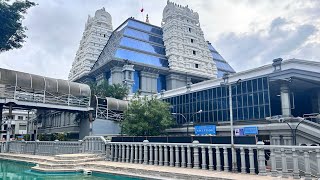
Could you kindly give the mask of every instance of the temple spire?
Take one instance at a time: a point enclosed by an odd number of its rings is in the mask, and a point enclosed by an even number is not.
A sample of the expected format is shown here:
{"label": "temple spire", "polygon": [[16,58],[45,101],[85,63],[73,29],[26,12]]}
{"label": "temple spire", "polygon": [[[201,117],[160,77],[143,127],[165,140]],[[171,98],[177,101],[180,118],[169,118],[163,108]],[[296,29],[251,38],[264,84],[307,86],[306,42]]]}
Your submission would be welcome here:
{"label": "temple spire", "polygon": [[146,18],[146,23],[149,23],[149,17],[147,13]]}

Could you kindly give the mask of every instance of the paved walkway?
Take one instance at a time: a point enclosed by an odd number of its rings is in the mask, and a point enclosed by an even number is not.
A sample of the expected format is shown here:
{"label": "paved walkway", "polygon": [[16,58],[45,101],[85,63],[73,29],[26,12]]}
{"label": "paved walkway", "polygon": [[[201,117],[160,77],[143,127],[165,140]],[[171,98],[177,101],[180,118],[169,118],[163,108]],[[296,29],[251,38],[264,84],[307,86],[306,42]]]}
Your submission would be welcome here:
{"label": "paved walkway", "polygon": [[[281,179],[280,177],[262,176],[255,175],[225,172],[212,171],[208,170],[194,169],[172,167],[166,166],[162,166],[148,165],[127,163],[104,161],[95,161],[93,162],[83,162],[75,164],[74,165],[75,170],[87,170],[117,174],[127,175],[134,176],[142,176],[147,178],[150,177],[158,179],[221,179],[229,179],[252,180],[270,180]],[[51,156],[41,156],[21,154],[9,154],[1,153],[0,158],[18,160],[36,163],[44,163],[49,160],[55,159]],[[291,179],[290,177],[286,179]]]}

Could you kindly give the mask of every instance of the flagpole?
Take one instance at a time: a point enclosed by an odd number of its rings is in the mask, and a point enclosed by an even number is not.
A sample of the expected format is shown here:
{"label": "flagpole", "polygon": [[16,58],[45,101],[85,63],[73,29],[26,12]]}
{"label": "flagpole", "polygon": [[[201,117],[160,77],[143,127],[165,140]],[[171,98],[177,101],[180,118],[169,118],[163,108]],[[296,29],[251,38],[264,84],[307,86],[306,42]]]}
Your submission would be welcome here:
{"label": "flagpole", "polygon": [[143,4],[142,0],[141,1],[142,10],[141,8],[142,17],[142,21],[144,21],[144,11]]}

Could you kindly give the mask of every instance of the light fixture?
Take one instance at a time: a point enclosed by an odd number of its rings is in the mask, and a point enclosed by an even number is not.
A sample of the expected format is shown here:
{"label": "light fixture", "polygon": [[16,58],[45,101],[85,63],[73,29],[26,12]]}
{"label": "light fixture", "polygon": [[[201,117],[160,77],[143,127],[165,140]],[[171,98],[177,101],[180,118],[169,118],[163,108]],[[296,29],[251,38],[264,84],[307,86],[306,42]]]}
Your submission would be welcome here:
{"label": "light fixture", "polygon": [[191,83],[189,81],[186,86],[188,93],[191,89]]}

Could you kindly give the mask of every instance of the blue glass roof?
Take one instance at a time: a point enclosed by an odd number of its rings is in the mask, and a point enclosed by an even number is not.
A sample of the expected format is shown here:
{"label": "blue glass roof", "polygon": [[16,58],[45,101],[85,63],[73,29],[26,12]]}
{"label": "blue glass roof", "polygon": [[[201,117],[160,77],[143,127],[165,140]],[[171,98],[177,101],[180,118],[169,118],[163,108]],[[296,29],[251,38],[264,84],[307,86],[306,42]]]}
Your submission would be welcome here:
{"label": "blue glass roof", "polygon": [[163,41],[162,30],[160,27],[155,26],[135,20],[136,19],[129,18],[113,32],[97,61],[93,67],[93,70],[98,68],[108,61],[105,59],[112,59],[116,58],[125,59],[134,62],[146,64],[154,66],[163,67],[168,67],[168,61],[165,55],[165,49]]}
{"label": "blue glass roof", "polygon": [[234,69],[230,66],[226,60],[220,55],[212,45],[209,41],[208,44],[209,49],[211,52],[213,59],[213,60],[216,64],[218,72],[217,73],[218,78],[222,77],[224,73],[228,72],[231,73],[235,73]]}

